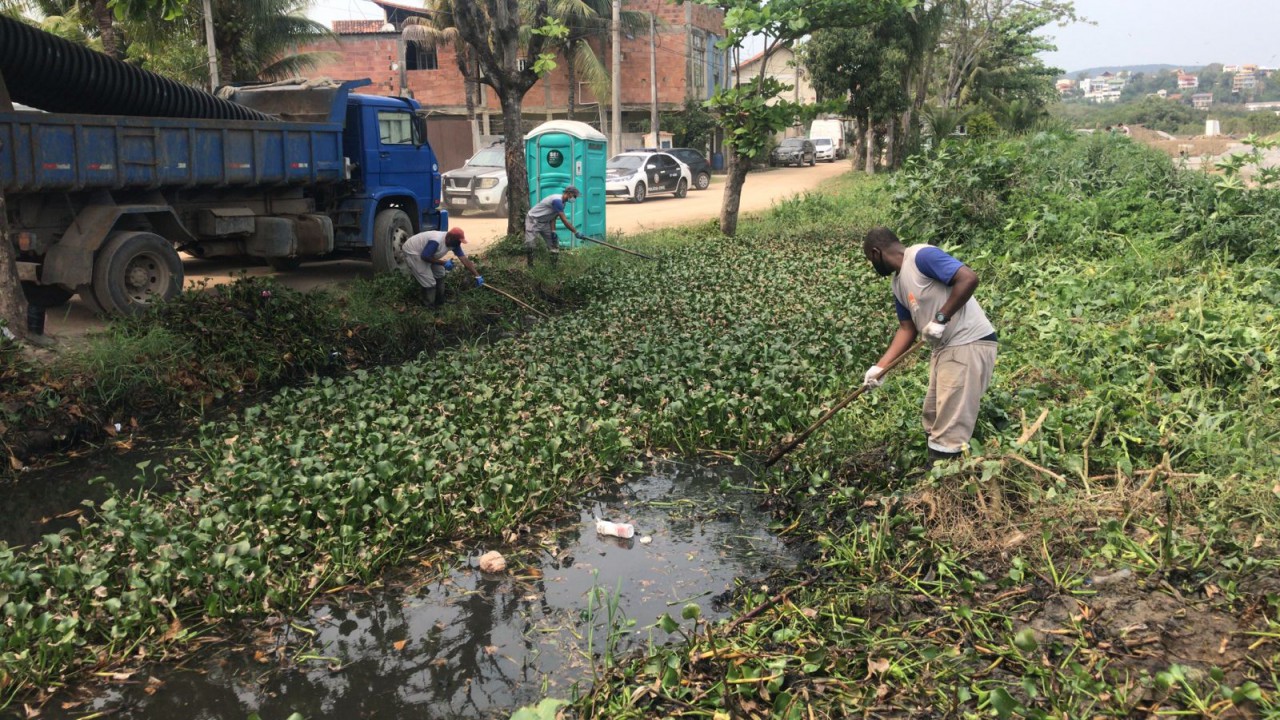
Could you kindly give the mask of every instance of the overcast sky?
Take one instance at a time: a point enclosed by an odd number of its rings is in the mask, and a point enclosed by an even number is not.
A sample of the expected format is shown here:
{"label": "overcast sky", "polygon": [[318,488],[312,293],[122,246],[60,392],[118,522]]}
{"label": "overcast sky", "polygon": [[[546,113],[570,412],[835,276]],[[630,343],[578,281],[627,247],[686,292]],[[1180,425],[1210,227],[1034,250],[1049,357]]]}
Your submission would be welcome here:
{"label": "overcast sky", "polygon": [[1280,45],[1277,34],[1280,29],[1280,0],[1076,0],[1077,10],[1097,25],[1076,24],[1063,28],[1052,26],[1047,30],[1060,50],[1043,55],[1047,64],[1071,71],[1106,65],[1127,65],[1159,63],[1197,65],[1213,63],[1254,63],[1272,67],[1280,66]]}
{"label": "overcast sky", "polygon": [[[1096,24],[1077,24],[1062,28],[1052,26],[1045,32],[1054,38],[1059,50],[1044,56],[1046,62],[1070,72],[1096,66],[1160,63],[1202,65],[1214,62],[1231,63],[1254,63],[1274,67],[1280,65],[1280,0],[1076,0],[1078,10]],[[329,26],[334,19],[383,19],[383,14],[377,6],[363,0],[317,0],[307,15]],[[417,0],[401,0],[408,5],[417,4]]]}

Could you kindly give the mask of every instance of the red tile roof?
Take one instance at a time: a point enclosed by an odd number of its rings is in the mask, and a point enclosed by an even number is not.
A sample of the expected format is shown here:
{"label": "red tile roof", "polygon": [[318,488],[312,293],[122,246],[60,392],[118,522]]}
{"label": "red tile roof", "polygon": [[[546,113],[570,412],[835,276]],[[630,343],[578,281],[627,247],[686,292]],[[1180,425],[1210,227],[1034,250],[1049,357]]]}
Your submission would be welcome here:
{"label": "red tile roof", "polygon": [[332,28],[334,32],[340,35],[371,34],[380,33],[386,24],[386,20],[334,20],[332,23]]}

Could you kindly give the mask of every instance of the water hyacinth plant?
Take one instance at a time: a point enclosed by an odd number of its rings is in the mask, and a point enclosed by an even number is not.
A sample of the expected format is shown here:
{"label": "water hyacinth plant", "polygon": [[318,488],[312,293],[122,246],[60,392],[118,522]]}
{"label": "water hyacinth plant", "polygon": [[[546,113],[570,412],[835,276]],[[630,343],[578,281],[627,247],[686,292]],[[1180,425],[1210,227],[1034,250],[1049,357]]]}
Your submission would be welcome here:
{"label": "water hyacinth plant", "polygon": [[173,476],[178,489],[170,495],[143,493],[114,497],[96,508],[79,532],[51,535],[31,548],[0,550],[0,686],[9,698],[83,670],[125,662],[207,630],[227,618],[296,611],[321,590],[371,578],[406,553],[427,543],[502,535],[504,529],[558,512],[572,496],[635,462],[642,449],[764,451],[776,436],[801,427],[824,401],[842,391],[872,352],[888,318],[878,297],[875,314],[852,314],[846,308],[869,304],[868,272],[849,244],[861,234],[836,204],[814,195],[784,208],[748,241],[722,239],[705,230],[644,243],[645,252],[662,254],[659,269],[600,251],[577,260],[587,269],[568,276],[566,292],[591,299],[586,306],[510,339],[466,345],[403,365],[315,381],[200,431],[191,459],[148,471]]}

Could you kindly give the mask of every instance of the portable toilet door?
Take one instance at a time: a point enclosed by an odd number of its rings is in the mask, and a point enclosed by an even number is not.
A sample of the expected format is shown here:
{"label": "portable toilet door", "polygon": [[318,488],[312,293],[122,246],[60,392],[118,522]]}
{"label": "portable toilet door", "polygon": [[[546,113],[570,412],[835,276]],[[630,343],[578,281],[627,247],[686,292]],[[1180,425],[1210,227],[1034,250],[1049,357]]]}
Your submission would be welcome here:
{"label": "portable toilet door", "polygon": [[[556,120],[543,123],[526,135],[526,160],[529,182],[530,204],[535,204],[549,195],[560,193],[568,184],[576,187],[583,193],[578,200],[566,206],[566,215],[578,230],[588,236],[603,238],[606,232],[605,173],[608,158],[606,137],[586,123],[566,120]],[[577,247],[582,244],[557,221],[557,231],[562,247]]]}

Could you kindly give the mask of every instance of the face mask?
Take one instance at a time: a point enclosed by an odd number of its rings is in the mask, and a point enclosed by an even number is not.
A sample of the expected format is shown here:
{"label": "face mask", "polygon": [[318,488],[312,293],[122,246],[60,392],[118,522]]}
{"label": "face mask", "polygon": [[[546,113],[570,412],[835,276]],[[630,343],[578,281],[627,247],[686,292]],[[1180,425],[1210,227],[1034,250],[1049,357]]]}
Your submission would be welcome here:
{"label": "face mask", "polygon": [[886,277],[892,274],[894,270],[884,260],[882,254],[878,254],[876,257],[871,259],[873,267],[880,277]]}
{"label": "face mask", "polygon": [[568,197],[563,197],[563,202],[567,204],[572,202],[576,197],[577,196],[566,196]]}

